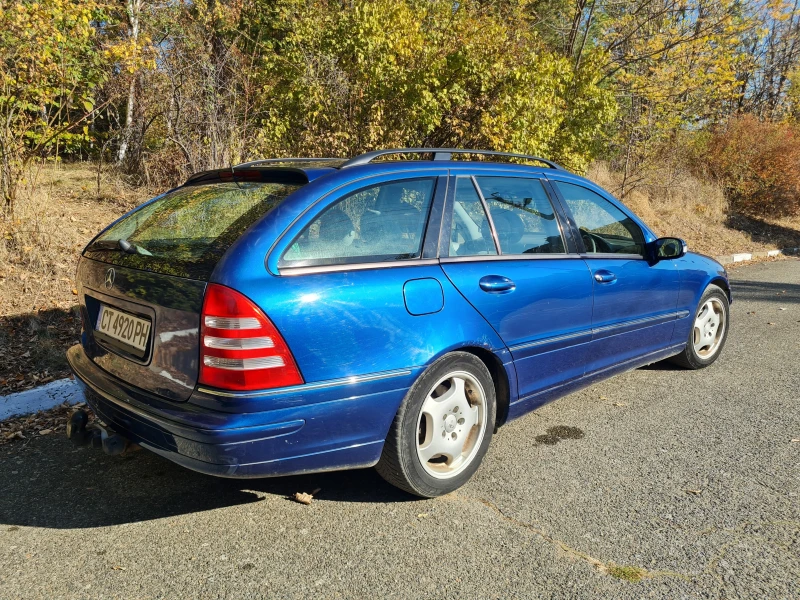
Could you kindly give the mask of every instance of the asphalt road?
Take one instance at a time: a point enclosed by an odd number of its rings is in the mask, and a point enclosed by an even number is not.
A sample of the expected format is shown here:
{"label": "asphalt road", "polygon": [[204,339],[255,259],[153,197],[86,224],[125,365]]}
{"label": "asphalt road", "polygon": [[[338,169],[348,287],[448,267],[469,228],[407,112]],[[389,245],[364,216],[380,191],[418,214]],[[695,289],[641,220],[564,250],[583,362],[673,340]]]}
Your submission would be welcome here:
{"label": "asphalt road", "polygon": [[[112,459],[95,450],[73,449],[66,439],[45,437],[0,448],[0,598],[245,598],[249,597],[346,598],[800,598],[800,441],[800,397],[800,260],[785,260],[734,269],[732,329],[722,358],[708,370],[692,372],[659,365],[631,372],[560,400],[502,428],[474,480],[456,493],[431,501],[414,500],[387,485],[371,470],[244,482],[220,480],[194,474],[144,451]],[[559,425],[579,428],[585,435],[549,445],[534,439]],[[289,501],[287,495],[322,488],[311,507]]]}

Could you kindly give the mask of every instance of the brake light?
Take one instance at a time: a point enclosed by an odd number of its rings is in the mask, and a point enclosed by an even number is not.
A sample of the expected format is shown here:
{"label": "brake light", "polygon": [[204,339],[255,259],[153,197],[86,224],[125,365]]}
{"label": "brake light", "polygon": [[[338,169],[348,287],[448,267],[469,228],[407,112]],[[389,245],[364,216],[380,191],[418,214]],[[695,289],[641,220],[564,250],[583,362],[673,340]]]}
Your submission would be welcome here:
{"label": "brake light", "polygon": [[251,300],[230,288],[217,284],[209,284],[205,295],[201,318],[201,349],[199,382],[213,387],[231,390],[255,390],[296,385],[304,383],[289,348],[275,326]]}

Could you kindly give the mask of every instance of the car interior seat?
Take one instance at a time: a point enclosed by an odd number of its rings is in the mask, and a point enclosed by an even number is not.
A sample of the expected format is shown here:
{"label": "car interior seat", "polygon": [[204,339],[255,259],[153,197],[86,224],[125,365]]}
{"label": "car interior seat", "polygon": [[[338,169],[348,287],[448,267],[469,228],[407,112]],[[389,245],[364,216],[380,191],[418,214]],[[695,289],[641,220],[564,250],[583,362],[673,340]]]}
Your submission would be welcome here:
{"label": "car interior seat", "polygon": [[[491,217],[494,224],[501,250],[505,254],[515,254],[520,253],[519,243],[525,231],[525,226],[520,216],[511,210],[496,208],[491,209]],[[488,221],[484,221],[481,228],[483,237],[491,240],[491,230]]]}

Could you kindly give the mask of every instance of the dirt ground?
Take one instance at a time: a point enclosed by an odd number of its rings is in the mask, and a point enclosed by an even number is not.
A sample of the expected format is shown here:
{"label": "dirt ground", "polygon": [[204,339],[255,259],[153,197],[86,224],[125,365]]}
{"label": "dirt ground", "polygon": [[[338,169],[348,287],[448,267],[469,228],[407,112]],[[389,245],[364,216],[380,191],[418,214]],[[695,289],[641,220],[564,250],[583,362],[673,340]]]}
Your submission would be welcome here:
{"label": "dirt ground", "polygon": [[63,353],[78,339],[81,322],[76,312],[76,294],[74,276],[80,252],[91,239],[108,224],[149,197],[150,191],[126,187],[117,178],[101,177],[99,193],[97,187],[97,172],[91,166],[75,165],[45,166],[38,175],[37,184],[22,189],[14,220],[0,218],[0,347],[0,395],[22,390],[69,375]]}
{"label": "dirt ground", "polygon": [[[129,187],[113,174],[102,174],[98,190],[97,171],[91,164],[45,166],[38,174],[35,186],[30,185],[22,190],[14,220],[0,218],[0,396],[26,389],[69,375],[63,353],[79,338],[80,324],[76,311],[75,269],[81,250],[103,228],[118,217],[160,191]],[[769,221],[725,214],[720,196],[694,186],[664,199],[637,197],[630,202],[631,207],[661,235],[684,236],[692,250],[715,256],[740,252],[800,246],[800,220]],[[601,185],[611,183],[608,173],[589,173]]]}

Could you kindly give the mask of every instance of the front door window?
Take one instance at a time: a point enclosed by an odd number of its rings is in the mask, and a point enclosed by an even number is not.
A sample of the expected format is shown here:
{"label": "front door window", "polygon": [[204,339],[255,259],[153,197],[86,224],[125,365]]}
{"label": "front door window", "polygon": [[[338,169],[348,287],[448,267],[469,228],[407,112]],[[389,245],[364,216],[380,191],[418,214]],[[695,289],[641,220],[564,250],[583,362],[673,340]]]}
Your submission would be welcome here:
{"label": "front door window", "polygon": [[555,180],[554,185],[559,189],[577,225],[587,254],[627,254],[644,255],[644,237],[640,227],[629,217],[610,202],[594,192],[584,187]]}

